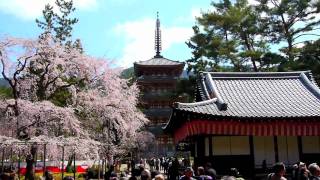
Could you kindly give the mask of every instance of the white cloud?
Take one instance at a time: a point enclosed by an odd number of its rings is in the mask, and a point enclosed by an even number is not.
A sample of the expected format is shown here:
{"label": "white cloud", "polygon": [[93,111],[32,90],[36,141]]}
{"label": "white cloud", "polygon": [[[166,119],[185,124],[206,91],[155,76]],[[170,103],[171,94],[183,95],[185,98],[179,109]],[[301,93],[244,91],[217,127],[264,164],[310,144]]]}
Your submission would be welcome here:
{"label": "white cloud", "polygon": [[[259,6],[260,5],[259,0],[248,0],[248,3],[251,5],[255,6]],[[272,1],[268,1],[267,4],[268,7],[271,8],[275,7],[275,5]]]}
{"label": "white cloud", "polygon": [[75,7],[80,9],[81,10],[89,10],[97,7],[97,0],[74,0],[75,6]]}
{"label": "white cloud", "polygon": [[248,0],[248,3],[251,5],[259,5],[259,2],[255,0]]}
{"label": "white cloud", "polygon": [[[155,19],[146,18],[144,19],[130,22],[126,22],[122,24],[118,24],[114,29],[117,34],[125,39],[125,46],[123,49],[122,55],[117,64],[122,67],[128,67],[132,66],[135,61],[147,60],[151,58],[155,55],[154,45]],[[170,48],[173,44],[184,43],[192,36],[193,32],[190,27],[165,27],[161,26],[162,44],[162,52]]]}
{"label": "white cloud", "polygon": [[196,18],[201,16],[202,9],[200,8],[193,7],[191,10],[191,11],[190,15],[186,16],[180,16],[175,19],[175,22],[178,23],[192,23],[196,22]]}
{"label": "white cloud", "polygon": [[[9,14],[13,15],[24,20],[34,20],[34,19],[39,17],[42,15],[42,11],[47,3],[48,4],[54,5],[55,0],[0,0],[0,11]],[[77,9],[82,10],[89,10],[94,8],[97,7],[97,0],[74,0],[74,5]]]}
{"label": "white cloud", "polygon": [[202,12],[201,8],[193,8],[191,11],[191,16],[193,19],[201,16],[201,12]]}

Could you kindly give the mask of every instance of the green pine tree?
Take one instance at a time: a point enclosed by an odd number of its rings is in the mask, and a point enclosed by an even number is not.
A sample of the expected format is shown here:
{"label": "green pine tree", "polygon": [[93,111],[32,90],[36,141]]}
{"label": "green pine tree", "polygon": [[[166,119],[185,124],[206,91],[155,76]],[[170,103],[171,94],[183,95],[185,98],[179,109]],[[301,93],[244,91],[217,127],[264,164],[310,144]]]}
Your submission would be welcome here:
{"label": "green pine tree", "polygon": [[58,41],[62,44],[66,45],[68,47],[77,48],[80,52],[84,52],[83,51],[82,45],[80,39],[76,39],[73,43],[72,37],[72,33],[73,27],[78,21],[77,18],[70,17],[71,15],[75,10],[75,8],[73,4],[73,0],[55,0],[55,4],[58,8],[59,12],[54,12],[53,7],[52,5],[48,4],[45,7],[45,8],[42,13],[43,13],[43,20],[36,19],[37,26],[44,30],[43,34],[44,33],[51,33],[56,39]]}
{"label": "green pine tree", "polygon": [[193,51],[193,57],[189,60],[187,60],[188,70],[194,70],[195,72],[208,70],[215,71],[224,71],[225,68],[229,69],[228,66],[232,65],[234,71],[267,71],[274,70],[274,66],[281,62],[265,61],[264,55],[272,54],[269,49],[266,39],[262,35],[266,27],[262,25],[261,15],[253,6],[248,4],[247,0],[238,0],[233,3],[228,0],[224,0],[217,3],[212,2],[213,10],[203,13],[201,17],[197,18],[197,25],[193,27],[194,35],[187,44]]}
{"label": "green pine tree", "polygon": [[320,8],[320,0],[313,1],[315,0],[258,0],[257,11],[264,15],[263,20],[265,28],[265,32],[264,35],[269,37],[270,43],[276,43],[285,42],[286,46],[280,50],[287,55],[288,61],[287,65],[289,70],[291,65],[293,66],[294,61],[299,53],[296,48],[296,45],[302,41],[303,41],[301,37],[306,36],[320,36],[319,34],[313,32],[317,29],[319,29],[320,19],[315,16],[319,16]]}

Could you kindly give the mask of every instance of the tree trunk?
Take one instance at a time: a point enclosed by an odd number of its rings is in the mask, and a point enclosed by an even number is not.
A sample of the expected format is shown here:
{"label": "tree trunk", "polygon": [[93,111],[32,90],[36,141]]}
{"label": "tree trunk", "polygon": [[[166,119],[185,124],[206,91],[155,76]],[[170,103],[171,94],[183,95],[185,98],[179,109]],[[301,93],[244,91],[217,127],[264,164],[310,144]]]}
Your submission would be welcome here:
{"label": "tree trunk", "polygon": [[[249,36],[246,31],[244,31],[242,27],[240,27],[241,29],[240,36],[242,40],[243,40],[245,45],[247,49],[247,51],[251,51],[253,50],[254,52],[254,46],[251,42],[250,44]],[[253,57],[250,57],[251,63],[252,61],[253,69],[256,73],[257,72],[259,71],[256,63],[257,61],[257,59]]]}
{"label": "tree trunk", "polygon": [[26,164],[27,162],[26,169],[25,180],[34,180],[35,178],[34,168],[34,164],[36,160],[35,158],[37,153],[38,148],[36,143],[31,146],[30,155],[29,153],[26,157]]}
{"label": "tree trunk", "polygon": [[259,71],[256,64],[257,60],[255,58],[251,58],[251,59],[253,66],[254,71],[257,72]]}
{"label": "tree trunk", "polygon": [[290,36],[289,35],[287,40],[288,44],[288,53],[287,51],[289,62],[290,60],[290,63],[294,61],[293,46],[292,37]]}
{"label": "tree trunk", "polygon": [[288,49],[287,53],[288,57],[290,63],[292,63],[294,59],[293,48],[293,36],[291,32],[290,31],[288,23],[285,21],[284,14],[281,14],[281,18],[283,26],[283,29],[284,35],[287,41],[288,45]]}

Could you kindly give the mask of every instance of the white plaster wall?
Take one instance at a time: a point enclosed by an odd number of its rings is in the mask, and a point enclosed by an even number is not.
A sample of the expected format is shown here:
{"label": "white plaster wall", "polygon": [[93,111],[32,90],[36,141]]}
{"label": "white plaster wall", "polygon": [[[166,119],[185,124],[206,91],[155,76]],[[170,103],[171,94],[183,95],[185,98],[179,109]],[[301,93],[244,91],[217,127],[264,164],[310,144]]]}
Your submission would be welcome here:
{"label": "white plaster wall", "polygon": [[267,166],[270,167],[275,163],[274,140],[273,142],[273,136],[259,136],[261,137],[255,136],[257,137],[253,137],[254,149],[254,153],[255,157],[254,158],[255,162],[255,166],[258,168],[261,168],[263,160],[266,160]]}
{"label": "white plaster wall", "polygon": [[288,165],[290,165],[294,164],[299,161],[299,154],[297,141],[297,137],[293,136],[278,136],[278,151],[279,161],[283,162]]}
{"label": "white plaster wall", "polygon": [[249,137],[247,136],[218,136],[212,138],[212,142],[213,146],[212,151],[213,155],[249,155],[250,153]]}

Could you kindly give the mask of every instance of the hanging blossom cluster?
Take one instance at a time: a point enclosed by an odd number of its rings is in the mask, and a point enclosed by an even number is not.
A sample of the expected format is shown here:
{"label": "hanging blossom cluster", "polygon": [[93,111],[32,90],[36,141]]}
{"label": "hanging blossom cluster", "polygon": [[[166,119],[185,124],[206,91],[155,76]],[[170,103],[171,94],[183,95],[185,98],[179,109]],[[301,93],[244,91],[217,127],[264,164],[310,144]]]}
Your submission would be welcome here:
{"label": "hanging blossom cluster", "polygon": [[[129,87],[126,80],[118,78],[120,74],[116,71],[103,71],[104,73],[100,74],[99,78],[95,78],[94,81],[88,89],[77,94],[75,106],[83,116],[84,119],[92,119],[87,122],[94,122],[96,123],[86,124],[93,129],[97,129],[95,137],[105,144],[114,145],[109,148],[118,148],[122,146],[128,146],[133,142],[137,132],[147,121],[143,114],[136,108],[137,103],[137,99],[139,92],[135,83]],[[104,68],[108,69],[108,65],[106,63]]]}
{"label": "hanging blossom cluster", "polygon": [[[88,135],[85,129],[81,129],[81,122],[77,118],[73,112],[73,109],[69,107],[58,107],[53,104],[49,101],[42,101],[32,102],[28,100],[24,100],[20,99],[17,100],[19,112],[19,116],[14,116],[14,113],[11,108],[6,108],[14,105],[14,99],[10,99],[3,102],[0,106],[0,110],[5,114],[1,118],[2,122],[5,122],[5,124],[14,124],[13,127],[8,128],[11,130],[11,134],[16,134],[19,129],[23,131],[28,134],[28,136],[32,137],[41,135],[45,135],[49,137],[62,136],[60,135],[69,136],[78,136],[87,137]],[[16,122],[18,122],[18,127],[14,128]],[[0,128],[6,128],[5,126]],[[10,135],[10,134],[6,133],[6,135]]]}
{"label": "hanging blossom cluster", "polygon": [[[79,50],[61,45],[54,40],[50,34],[45,34],[36,40],[28,40],[13,38],[5,38],[0,41],[0,48],[1,72],[3,76],[9,83],[12,90],[12,98],[3,98],[0,103],[0,122],[4,125],[0,127],[0,138],[8,138],[3,142],[15,144],[22,141],[19,134],[23,134],[24,142],[44,143],[51,147],[49,155],[53,158],[62,147],[69,148],[68,152],[76,152],[79,157],[88,158],[96,157],[103,150],[116,153],[128,143],[136,142],[138,130],[148,121],[136,107],[139,92],[136,84],[129,86],[126,80],[119,78],[119,70],[112,69],[106,60],[94,58],[81,53]],[[63,103],[57,105],[56,100],[63,94]]]}

